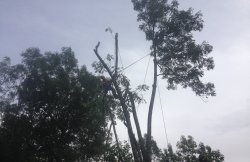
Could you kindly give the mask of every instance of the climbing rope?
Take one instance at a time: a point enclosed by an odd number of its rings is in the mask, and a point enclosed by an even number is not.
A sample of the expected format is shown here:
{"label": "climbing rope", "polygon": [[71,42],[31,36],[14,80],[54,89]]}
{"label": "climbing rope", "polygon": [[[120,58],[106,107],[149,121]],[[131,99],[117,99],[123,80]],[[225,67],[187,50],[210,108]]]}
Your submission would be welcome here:
{"label": "climbing rope", "polygon": [[121,70],[122,71],[126,70],[127,69],[137,63],[145,58],[151,54],[148,54],[146,55],[132,63]]}
{"label": "climbing rope", "polygon": [[146,72],[144,77],[143,86],[145,84],[146,78],[148,71],[148,69],[151,57],[150,56],[147,64]]}

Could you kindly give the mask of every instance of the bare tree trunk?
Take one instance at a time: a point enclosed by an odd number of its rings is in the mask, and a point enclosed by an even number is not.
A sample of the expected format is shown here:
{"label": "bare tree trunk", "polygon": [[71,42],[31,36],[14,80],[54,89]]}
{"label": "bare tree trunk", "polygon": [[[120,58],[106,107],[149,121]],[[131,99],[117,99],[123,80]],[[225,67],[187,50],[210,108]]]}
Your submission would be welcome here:
{"label": "bare tree trunk", "polygon": [[128,111],[127,106],[125,103],[125,101],[122,95],[122,93],[116,81],[116,77],[115,79],[111,71],[107,65],[104,61],[100,56],[98,52],[98,48],[100,44],[100,42],[99,41],[97,45],[94,50],[94,51],[97,57],[100,61],[109,74],[111,78],[117,92],[117,94],[121,104],[124,116],[125,116],[126,125],[128,130],[128,134],[130,139],[131,146],[134,157],[135,162],[139,162],[142,160],[139,157],[138,153],[138,149],[135,147],[138,145],[134,135],[131,123],[130,116]]}
{"label": "bare tree trunk", "polygon": [[152,87],[152,91],[150,103],[149,107],[148,116],[147,132],[146,141],[146,145],[147,157],[146,162],[151,162],[151,157],[152,153],[151,146],[151,139],[152,141],[151,137],[152,129],[151,130],[152,126],[152,116],[154,104],[155,94],[156,94],[157,80],[157,61],[156,52],[156,48],[153,44],[154,48],[153,54],[154,60],[153,59],[154,65],[154,78]]}

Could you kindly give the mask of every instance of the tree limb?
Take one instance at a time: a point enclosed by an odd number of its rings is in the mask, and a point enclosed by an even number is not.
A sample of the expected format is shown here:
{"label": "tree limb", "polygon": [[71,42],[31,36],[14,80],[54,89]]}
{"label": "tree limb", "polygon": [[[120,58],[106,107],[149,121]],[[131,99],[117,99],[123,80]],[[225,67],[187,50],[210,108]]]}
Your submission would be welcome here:
{"label": "tree limb", "polygon": [[115,79],[111,71],[107,65],[104,61],[100,56],[98,52],[98,49],[100,45],[100,43],[99,41],[94,50],[94,52],[104,67],[107,71],[111,78],[117,92],[118,97],[121,103],[122,108],[125,118],[128,130],[128,133],[131,145],[132,151],[134,156],[135,162],[139,162],[142,161],[139,156],[137,147],[138,145],[135,137],[133,131],[132,127],[129,113],[126,105],[125,102],[124,97],[123,99],[121,91],[116,81],[116,77]]}
{"label": "tree limb", "polygon": [[116,33],[115,36],[115,69],[114,78],[117,78],[117,74],[118,64],[118,33]]}

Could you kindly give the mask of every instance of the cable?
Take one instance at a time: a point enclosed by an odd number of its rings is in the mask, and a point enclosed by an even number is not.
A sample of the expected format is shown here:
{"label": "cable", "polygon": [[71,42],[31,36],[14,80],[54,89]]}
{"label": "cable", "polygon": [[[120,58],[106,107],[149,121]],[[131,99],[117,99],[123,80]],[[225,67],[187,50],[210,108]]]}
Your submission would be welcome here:
{"label": "cable", "polygon": [[150,55],[151,54],[148,54],[143,57],[137,60],[126,67],[121,70],[122,71],[123,71],[135,64],[140,61],[146,57]]}
{"label": "cable", "polygon": [[143,84],[145,84],[147,74],[150,61],[151,57],[150,56],[147,64],[146,72],[144,78]]}
{"label": "cable", "polygon": [[[146,80],[147,72],[148,74],[148,69],[151,57],[150,56],[147,64],[146,72],[144,78],[142,86],[143,85],[144,85]],[[136,109],[137,113],[140,105],[140,104],[138,104]],[[140,90],[139,90],[138,93],[142,91]]]}
{"label": "cable", "polygon": [[158,87],[158,92],[160,103],[161,110],[162,116],[164,127],[166,140],[167,142],[167,146],[169,144],[168,139],[166,128],[165,120],[162,106],[161,97],[159,88],[159,84],[157,81],[158,84],[157,89]]}

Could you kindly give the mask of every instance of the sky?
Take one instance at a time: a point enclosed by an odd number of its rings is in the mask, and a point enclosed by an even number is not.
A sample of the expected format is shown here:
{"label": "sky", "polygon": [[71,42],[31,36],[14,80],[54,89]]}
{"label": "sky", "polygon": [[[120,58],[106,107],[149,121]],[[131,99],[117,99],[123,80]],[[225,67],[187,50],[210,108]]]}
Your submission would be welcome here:
{"label": "sky", "polygon": [[[175,91],[168,91],[164,80],[159,80],[159,88],[167,132],[168,142],[175,146],[181,135],[192,135],[197,142],[203,142],[215,149],[219,149],[225,156],[225,162],[250,162],[250,65],[250,0],[179,0],[181,8],[186,9],[191,6],[195,12],[200,10],[203,14],[204,28],[202,32],[194,34],[197,42],[207,41],[215,48],[211,54],[215,61],[215,69],[206,73],[204,80],[213,82],[216,87],[216,97],[211,97],[205,100],[197,96],[189,89],[179,88]],[[114,39],[110,33],[105,32],[105,28],[110,27],[113,31],[119,33],[119,50],[122,60],[121,66],[125,67],[149,53],[149,42],[145,41],[144,33],[139,30],[135,12],[129,0],[52,0],[0,0],[0,60],[5,56],[9,56],[14,64],[21,61],[20,54],[30,47],[39,47],[42,52],[49,51],[60,51],[62,47],[72,47],[80,65],[85,65],[92,71],[91,63],[97,60],[92,50],[99,40],[101,44],[99,51],[102,56],[114,53]],[[152,132],[153,137],[161,148],[166,147],[167,143],[164,132],[162,119],[159,93],[157,93],[153,115]],[[148,57],[124,71],[134,87],[144,82]],[[148,104],[146,104],[138,106],[138,114],[143,133],[146,130]],[[145,83],[151,86],[152,82],[152,62],[150,63]],[[120,124],[118,130],[120,139],[127,140],[125,128]],[[144,94],[145,99],[149,101],[150,91]]]}

